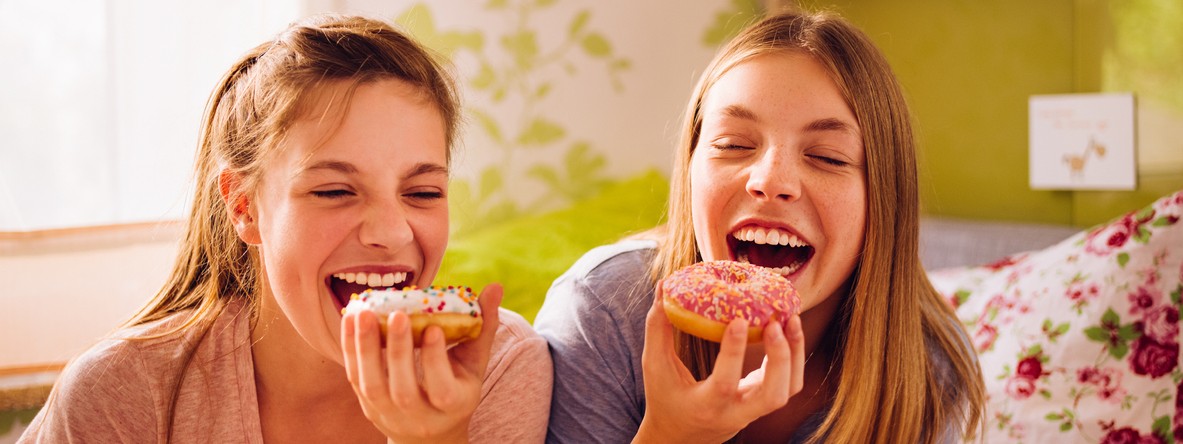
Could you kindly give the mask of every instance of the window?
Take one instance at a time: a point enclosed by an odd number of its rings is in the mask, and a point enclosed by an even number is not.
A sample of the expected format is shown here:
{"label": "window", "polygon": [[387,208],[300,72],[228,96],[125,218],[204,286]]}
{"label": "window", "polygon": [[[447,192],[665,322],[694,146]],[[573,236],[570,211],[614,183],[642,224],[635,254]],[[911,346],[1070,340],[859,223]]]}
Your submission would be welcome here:
{"label": "window", "polygon": [[8,43],[0,46],[0,60],[6,60],[0,80],[0,231],[17,231],[83,225],[98,225],[184,217],[191,192],[191,170],[202,112],[209,93],[234,60],[252,46],[266,40],[300,15],[300,2],[293,0],[217,0],[198,2],[158,2],[146,0],[54,1],[0,1],[0,39]]}

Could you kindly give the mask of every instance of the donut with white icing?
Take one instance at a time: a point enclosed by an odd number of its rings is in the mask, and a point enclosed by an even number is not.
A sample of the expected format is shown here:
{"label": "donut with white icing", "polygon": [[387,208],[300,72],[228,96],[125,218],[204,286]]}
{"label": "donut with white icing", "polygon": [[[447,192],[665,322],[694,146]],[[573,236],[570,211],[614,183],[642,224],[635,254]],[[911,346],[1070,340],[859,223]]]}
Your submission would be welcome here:
{"label": "donut with white icing", "polygon": [[349,303],[342,311],[343,314],[370,311],[376,314],[380,324],[383,338],[386,337],[388,316],[395,311],[402,311],[408,315],[415,346],[421,346],[423,330],[429,325],[435,325],[440,327],[448,344],[457,343],[477,338],[480,334],[483,322],[481,308],[471,288],[454,286],[419,288],[411,286],[400,290],[392,289],[375,290],[370,288],[359,294],[353,294]]}

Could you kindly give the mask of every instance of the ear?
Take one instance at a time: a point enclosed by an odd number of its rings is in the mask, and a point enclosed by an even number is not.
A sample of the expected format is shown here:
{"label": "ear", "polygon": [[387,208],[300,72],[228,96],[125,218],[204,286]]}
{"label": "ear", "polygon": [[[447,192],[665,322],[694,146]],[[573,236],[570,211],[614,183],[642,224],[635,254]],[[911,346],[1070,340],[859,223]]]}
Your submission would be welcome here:
{"label": "ear", "polygon": [[261,237],[258,230],[256,212],[245,190],[242,189],[242,179],[239,174],[224,170],[219,174],[219,190],[231,221],[240,239],[250,245],[261,245]]}

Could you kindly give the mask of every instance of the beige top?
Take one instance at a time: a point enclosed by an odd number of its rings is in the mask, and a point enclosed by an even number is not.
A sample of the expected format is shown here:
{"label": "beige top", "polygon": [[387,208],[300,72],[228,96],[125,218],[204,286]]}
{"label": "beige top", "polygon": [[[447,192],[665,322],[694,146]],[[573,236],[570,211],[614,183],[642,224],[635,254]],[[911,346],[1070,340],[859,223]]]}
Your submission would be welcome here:
{"label": "beige top", "polygon": [[[240,303],[231,303],[204,336],[202,329],[190,329],[179,335],[147,340],[120,339],[147,337],[184,321],[184,313],[121,331],[116,338],[104,340],[77,358],[63,372],[46,407],[41,410],[18,442],[99,442],[262,443],[262,439],[252,359],[248,318]],[[480,404],[474,413],[469,429],[471,442],[514,443],[543,442],[546,433],[553,373],[546,343],[521,316],[503,309],[482,389]]]}

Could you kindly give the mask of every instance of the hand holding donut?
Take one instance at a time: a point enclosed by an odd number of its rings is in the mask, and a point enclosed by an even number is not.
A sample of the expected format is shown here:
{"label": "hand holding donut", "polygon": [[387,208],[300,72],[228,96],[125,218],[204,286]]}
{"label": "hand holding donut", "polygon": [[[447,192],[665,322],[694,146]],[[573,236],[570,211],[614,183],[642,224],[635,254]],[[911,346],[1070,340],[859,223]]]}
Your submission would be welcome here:
{"label": "hand holding donut", "polygon": [[396,310],[387,317],[384,348],[381,341],[382,332],[376,315],[368,310],[347,312],[342,319],[341,339],[347,376],[368,419],[393,442],[467,442],[469,421],[479,402],[482,383],[496,331],[499,325],[498,309],[502,296],[501,285],[491,284],[482,291],[479,302],[483,320],[478,337],[449,348],[440,325],[428,325],[423,331],[419,357],[422,379],[418,378],[414,354],[415,344],[410,317],[405,312]]}
{"label": "hand holding donut", "polygon": [[802,390],[804,365],[804,339],[799,316],[794,312],[788,316],[784,327],[777,318],[763,326],[761,334],[766,355],[760,368],[743,376],[743,362],[749,336],[749,323],[740,317],[727,323],[722,333],[720,351],[711,375],[698,382],[677,356],[673,342],[673,329],[663,303],[667,296],[666,281],[658,285],[655,301],[647,316],[645,342],[642,359],[647,408],[634,442],[696,442],[719,443],[731,438],[753,421],[785,405],[791,397]]}

